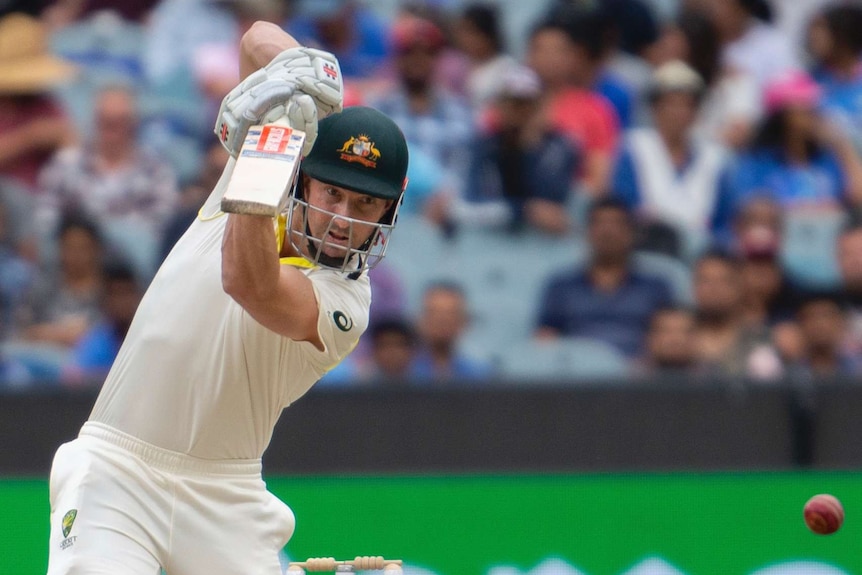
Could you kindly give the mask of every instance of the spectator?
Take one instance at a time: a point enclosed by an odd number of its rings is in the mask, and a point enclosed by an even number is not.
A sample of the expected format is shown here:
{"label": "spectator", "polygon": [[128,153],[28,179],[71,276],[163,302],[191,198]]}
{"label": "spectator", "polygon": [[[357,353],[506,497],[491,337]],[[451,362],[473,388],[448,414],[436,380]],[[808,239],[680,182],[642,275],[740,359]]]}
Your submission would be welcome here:
{"label": "spectator", "polygon": [[466,297],[460,285],[448,283],[438,283],[428,287],[424,292],[422,313],[419,322],[420,347],[410,369],[411,376],[423,380],[479,380],[489,378],[491,371],[490,366],[461,354],[458,349],[459,341],[469,322]]}
{"label": "spectator", "polygon": [[542,112],[552,127],[566,135],[583,154],[583,163],[573,177],[583,185],[588,193],[597,196],[607,191],[611,173],[613,157],[617,143],[619,124],[615,111],[607,99],[592,89],[595,76],[604,48],[602,33],[591,19],[580,17],[563,19],[555,16],[539,23],[534,29],[529,40],[527,60],[542,80],[545,93],[542,103]]}
{"label": "spectator", "polygon": [[39,216],[43,229],[53,229],[60,214],[65,211],[81,211],[94,219],[99,226],[108,231],[122,227],[125,235],[132,236],[139,247],[152,246],[154,253],[145,255],[147,262],[154,262],[157,242],[178,200],[177,181],[169,164],[142,150],[137,143],[138,113],[134,94],[126,88],[112,86],[99,93],[95,106],[95,133],[91,142],[83,146],[64,150],[55,156],[40,177],[41,194]]}
{"label": "spectator", "polygon": [[768,331],[762,326],[746,325],[743,316],[743,287],[740,262],[731,256],[720,252],[708,252],[695,263],[693,275],[695,303],[697,318],[696,333],[694,338],[698,360],[708,373],[728,377],[751,377],[757,379],[772,379],[781,375],[783,371],[781,360],[771,345]]}
{"label": "spectator", "polygon": [[128,331],[142,296],[142,292],[132,268],[122,263],[114,263],[106,266],[104,273],[104,289],[100,300],[101,318],[88,329],[73,348],[70,363],[64,371],[63,376],[65,383],[78,386],[86,384],[100,383],[110,369]]}
{"label": "spectator", "polygon": [[56,151],[73,143],[75,139],[73,124],[49,93],[50,89],[69,79],[76,70],[72,65],[51,55],[48,50],[48,41],[42,24],[32,17],[15,13],[0,18],[0,176],[13,178],[25,186],[31,193],[35,193],[38,173]]}
{"label": "spectator", "polygon": [[862,63],[859,58],[862,53],[862,7],[856,5],[845,4],[829,6],[814,18],[809,26],[808,41],[808,49],[815,65],[814,77],[823,90],[823,109],[827,116],[833,118],[835,124],[842,127],[858,149],[862,149]]}
{"label": "spectator", "polygon": [[409,379],[417,348],[417,338],[414,328],[407,320],[400,318],[391,318],[380,321],[369,327],[371,348],[370,357],[370,364],[363,371],[361,377],[376,384],[404,383]]}
{"label": "spectator", "polygon": [[649,326],[646,336],[646,353],[641,363],[642,372],[646,375],[691,375],[697,371],[697,362],[695,344],[695,316],[691,310],[681,307],[666,307],[657,309],[650,319]]}
{"label": "spectator", "polygon": [[703,80],[692,68],[680,61],[672,61],[655,70],[649,91],[654,127],[631,130],[627,135],[614,174],[614,193],[646,222],[656,222],[668,225],[681,237],[705,238],[709,236],[714,225],[721,215],[720,207],[728,194],[728,163],[724,150],[712,143],[694,140],[691,134],[704,88]]}
{"label": "spectator", "polygon": [[429,156],[451,176],[454,189],[460,189],[463,184],[466,167],[466,156],[469,144],[474,134],[474,124],[468,103],[434,83],[434,75],[445,39],[441,30],[429,20],[406,14],[393,27],[392,36],[398,80],[398,85],[388,93],[369,104],[392,118],[402,130],[410,146]]}
{"label": "spectator", "polygon": [[26,340],[68,347],[75,345],[99,316],[99,300],[103,286],[102,263],[104,248],[98,229],[92,221],[78,215],[68,214],[61,219],[56,238],[58,246],[58,267],[44,270],[38,278],[24,310],[22,321],[24,326],[21,335]]}
{"label": "spectator", "polygon": [[781,265],[782,235],[782,214],[779,204],[768,198],[755,198],[742,207],[734,222],[735,246],[741,262],[744,296],[743,308],[747,323],[751,325],[764,325],[773,327],[793,320],[802,290],[788,277]]}
{"label": "spectator", "polygon": [[837,295],[829,293],[810,294],[798,311],[798,320],[804,343],[804,354],[801,361],[795,367],[795,372],[815,377],[826,377],[858,375],[862,366],[862,359],[859,355],[848,352],[843,346],[846,339],[846,320]]}
{"label": "spectator", "polygon": [[501,84],[510,69],[518,65],[516,61],[511,55],[506,53],[502,31],[499,24],[498,9],[491,4],[473,4],[464,9],[455,26],[454,38],[456,46],[469,60],[470,66],[465,85],[466,94],[474,111],[480,114],[484,109],[495,101],[501,90]]}
{"label": "spectator", "polygon": [[706,0],[705,3],[718,30],[722,45],[722,61],[724,66],[730,70],[745,73],[752,77],[761,91],[776,78],[801,67],[799,62],[788,39],[772,25],[772,11],[767,0]]}
{"label": "spectator", "polygon": [[774,347],[784,361],[794,361],[801,353],[801,337],[795,320],[796,310],[804,292],[788,275],[782,265],[783,224],[780,206],[770,198],[755,198],[747,203],[736,216],[734,223],[735,251],[740,258],[743,289],[743,316],[745,324],[756,328],[766,328],[769,332]]}
{"label": "spectator", "polygon": [[570,336],[593,338],[611,345],[632,359],[643,353],[644,339],[652,315],[656,310],[671,304],[671,288],[665,280],[646,273],[637,268],[632,260],[635,231],[633,216],[626,206],[618,200],[607,198],[595,202],[589,210],[587,236],[592,256],[587,264],[552,278],[546,286],[542,300],[536,336],[540,338]]}
{"label": "spectator", "polygon": [[464,201],[455,211],[457,220],[467,225],[479,222],[490,224],[504,224],[516,229],[526,225],[553,235],[565,235],[570,226],[567,208],[570,192],[570,177],[576,163],[576,155],[569,140],[543,122],[539,115],[539,101],[541,90],[538,78],[530,68],[520,67],[510,69],[505,73],[495,105],[498,121],[492,133],[479,136],[473,147]]}
{"label": "spectator", "polygon": [[862,164],[851,143],[817,113],[816,109],[820,96],[819,87],[807,76],[799,72],[771,83],[765,95],[768,114],[751,148],[741,159],[733,177],[734,194],[743,202],[755,194],[769,193],[788,211],[843,211],[843,204],[862,205]]}

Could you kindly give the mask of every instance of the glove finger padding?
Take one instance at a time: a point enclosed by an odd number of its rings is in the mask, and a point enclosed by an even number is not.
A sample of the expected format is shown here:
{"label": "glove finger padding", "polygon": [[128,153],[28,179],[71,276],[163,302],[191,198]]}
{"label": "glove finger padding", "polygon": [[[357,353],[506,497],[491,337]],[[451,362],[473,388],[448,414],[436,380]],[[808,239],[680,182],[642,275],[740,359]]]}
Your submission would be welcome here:
{"label": "glove finger padding", "polygon": [[285,114],[291,127],[304,131],[306,135],[306,139],[302,151],[303,156],[307,156],[310,152],[316,139],[318,131],[318,110],[315,104],[315,100],[307,94],[297,93],[291,99],[286,107]]}
{"label": "glove finger padding", "polygon": [[311,96],[314,100],[318,110],[318,117],[323,118],[333,113],[342,111],[343,101],[343,85],[339,63],[333,54],[322,50],[301,47],[286,50],[280,53],[264,68],[269,78],[281,78],[287,81],[296,82],[300,91]]}
{"label": "glove finger padding", "polygon": [[342,110],[343,88],[340,69],[337,59],[330,53],[314,49],[299,47],[283,51],[265,67],[252,73],[223,99],[214,131],[224,146],[232,156],[236,157],[240,150],[249,127],[256,124],[271,122],[287,114],[291,126],[305,131],[307,135],[304,153],[308,152],[313,144],[317,131],[317,119]]}

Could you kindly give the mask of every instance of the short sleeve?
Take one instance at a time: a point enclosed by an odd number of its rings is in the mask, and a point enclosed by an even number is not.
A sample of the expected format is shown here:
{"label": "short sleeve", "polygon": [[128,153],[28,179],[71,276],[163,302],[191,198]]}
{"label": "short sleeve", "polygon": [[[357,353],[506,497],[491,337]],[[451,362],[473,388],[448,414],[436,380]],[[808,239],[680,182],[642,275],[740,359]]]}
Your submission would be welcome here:
{"label": "short sleeve", "polygon": [[339,364],[356,346],[360,337],[367,327],[369,319],[370,297],[370,286],[368,278],[364,275],[356,280],[349,279],[336,273],[323,272],[309,274],[318,304],[319,309],[318,324],[318,333],[325,348],[322,352],[316,349],[312,354],[311,360],[325,372]]}

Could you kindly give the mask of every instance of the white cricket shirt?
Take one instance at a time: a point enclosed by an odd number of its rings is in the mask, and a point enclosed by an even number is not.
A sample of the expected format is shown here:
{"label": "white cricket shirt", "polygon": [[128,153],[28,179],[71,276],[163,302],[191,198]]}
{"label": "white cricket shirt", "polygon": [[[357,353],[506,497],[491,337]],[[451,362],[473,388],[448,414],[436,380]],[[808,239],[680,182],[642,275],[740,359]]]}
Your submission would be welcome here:
{"label": "white cricket shirt", "polygon": [[[352,350],[368,323],[371,289],[366,273],[355,281],[338,272],[322,268],[303,269],[312,282],[319,305],[318,329],[326,350],[320,351],[312,343],[292,341],[260,325],[246,311],[223,291],[221,279],[221,244],[227,217],[219,217],[206,221],[196,220],[167,257],[143,298],[130,329],[95,404],[89,420],[104,424],[159,447],[205,459],[260,459],[271,438],[273,428],[282,410],[303,395],[325,372],[333,367]],[[212,213],[212,196],[201,213]]]}

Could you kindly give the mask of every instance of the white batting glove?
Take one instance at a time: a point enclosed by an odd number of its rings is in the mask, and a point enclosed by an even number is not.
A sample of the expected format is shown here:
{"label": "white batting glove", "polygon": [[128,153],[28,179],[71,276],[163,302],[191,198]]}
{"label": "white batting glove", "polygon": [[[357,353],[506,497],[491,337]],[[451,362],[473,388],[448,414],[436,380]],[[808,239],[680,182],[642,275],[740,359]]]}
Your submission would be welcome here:
{"label": "white batting glove", "polygon": [[250,126],[271,122],[286,117],[290,126],[304,131],[307,139],[302,154],[307,155],[314,143],[317,133],[317,119],[342,110],[343,88],[339,64],[333,54],[319,50],[301,47],[284,50],[265,67],[252,73],[223,99],[214,130],[223,145],[232,156],[237,157]]}

